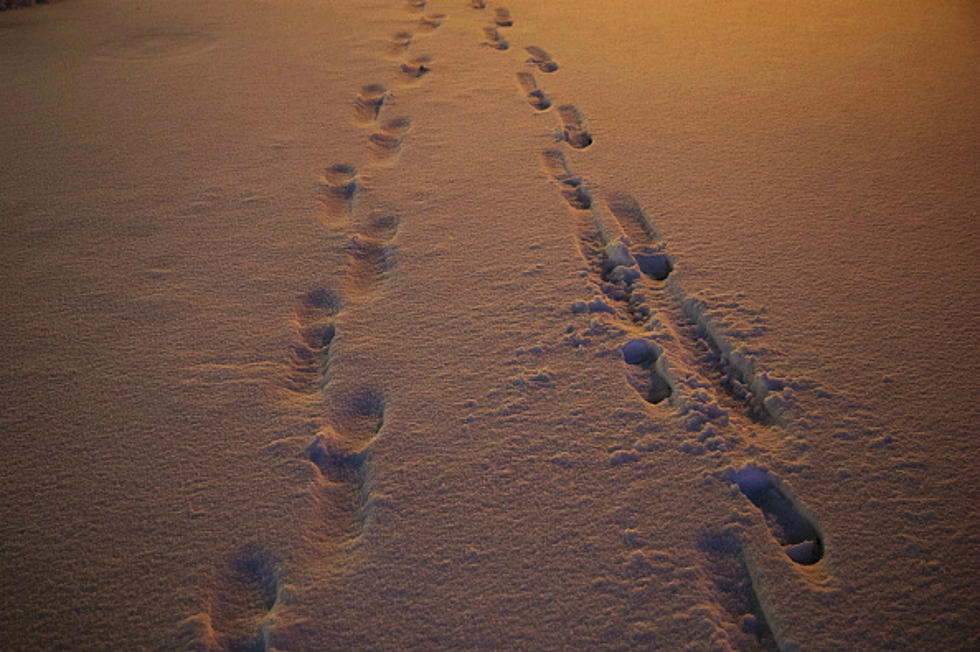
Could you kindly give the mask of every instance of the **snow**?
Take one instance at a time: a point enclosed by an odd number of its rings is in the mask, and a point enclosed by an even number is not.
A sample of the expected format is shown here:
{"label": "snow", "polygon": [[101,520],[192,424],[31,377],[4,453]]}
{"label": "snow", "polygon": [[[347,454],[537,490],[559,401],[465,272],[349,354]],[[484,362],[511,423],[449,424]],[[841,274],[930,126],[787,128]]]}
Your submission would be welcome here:
{"label": "snow", "polygon": [[729,2],[474,2],[470,0],[254,1],[65,0],[0,13],[2,305],[0,580],[4,642],[11,649],[830,649],[973,649],[978,647],[977,427],[977,20],[973,3]]}

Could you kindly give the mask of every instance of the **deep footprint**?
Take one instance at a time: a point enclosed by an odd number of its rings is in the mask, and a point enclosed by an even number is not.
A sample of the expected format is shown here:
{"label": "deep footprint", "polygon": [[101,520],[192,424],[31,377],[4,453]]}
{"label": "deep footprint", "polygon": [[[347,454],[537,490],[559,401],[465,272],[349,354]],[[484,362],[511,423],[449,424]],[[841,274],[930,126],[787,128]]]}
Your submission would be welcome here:
{"label": "deep footprint", "polygon": [[548,73],[556,71],[559,67],[557,63],[553,61],[550,55],[544,50],[537,46],[527,46],[525,49],[530,56],[527,61],[537,66],[541,72]]}
{"label": "deep footprint", "polygon": [[655,344],[647,340],[635,339],[626,343],[622,349],[623,359],[629,365],[631,370],[627,378],[629,382],[644,400],[652,404],[658,404],[672,395],[672,388],[661,371],[657,367],[663,351]]}
{"label": "deep footprint", "polygon": [[729,616],[738,636],[742,637],[745,647],[759,647],[764,650],[776,652],[778,648],[742,556],[741,547],[733,534],[727,532],[705,535],[699,542],[699,549],[706,555],[708,575],[711,583],[710,588],[714,598]]}
{"label": "deep footprint", "polygon": [[565,105],[558,108],[559,116],[562,123],[561,139],[568,143],[573,149],[583,149],[589,147],[593,142],[593,138],[589,131],[584,117],[578,109],[571,105]]}
{"label": "deep footprint", "polygon": [[533,74],[525,72],[518,72],[517,79],[520,86],[525,93],[528,103],[534,108],[539,111],[544,111],[550,108],[552,104],[548,97],[538,86]]}
{"label": "deep footprint", "polygon": [[513,21],[509,10],[503,7],[495,9],[494,21],[496,25],[503,27],[509,27],[513,25]]}
{"label": "deep footprint", "polygon": [[822,539],[816,527],[799,511],[794,502],[782,489],[780,481],[763,468],[750,463],[738,471],[732,471],[729,478],[755,506],[761,510],[774,537],[784,549],[788,557],[794,562],[801,565],[813,565],[821,560],[824,553]]}
{"label": "deep footprint", "polygon": [[214,638],[226,650],[247,652],[264,649],[263,619],[276,604],[280,587],[279,573],[275,561],[270,554],[255,544],[248,544],[231,557],[225,570],[217,579],[211,606],[210,618],[214,631]]}
{"label": "deep footprint", "polygon": [[563,154],[556,150],[547,150],[542,153],[541,159],[543,168],[550,178],[558,185],[562,195],[568,204],[573,208],[581,210],[590,208],[592,204],[592,198],[582,179],[572,173],[568,167],[567,162]]}

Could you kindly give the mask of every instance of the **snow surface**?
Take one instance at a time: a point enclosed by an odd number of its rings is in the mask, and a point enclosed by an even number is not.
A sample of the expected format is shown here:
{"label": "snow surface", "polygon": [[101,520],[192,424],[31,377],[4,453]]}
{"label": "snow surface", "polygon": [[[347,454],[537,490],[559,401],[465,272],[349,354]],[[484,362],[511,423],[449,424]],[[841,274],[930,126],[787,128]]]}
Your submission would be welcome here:
{"label": "snow surface", "polygon": [[68,0],[0,13],[0,223],[3,254],[0,491],[0,627],[6,649],[813,649],[979,649],[977,446],[979,14],[974,2],[617,1],[340,0]]}

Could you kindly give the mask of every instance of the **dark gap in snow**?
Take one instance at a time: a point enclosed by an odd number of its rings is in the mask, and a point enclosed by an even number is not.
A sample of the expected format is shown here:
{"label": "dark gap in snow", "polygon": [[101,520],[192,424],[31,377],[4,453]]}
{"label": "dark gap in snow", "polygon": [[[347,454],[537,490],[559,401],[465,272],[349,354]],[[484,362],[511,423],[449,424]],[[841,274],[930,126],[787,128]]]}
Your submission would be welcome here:
{"label": "dark gap in snow", "polygon": [[816,527],[800,512],[795,503],[782,489],[780,481],[763,468],[748,463],[743,469],[733,472],[731,479],[754,505],[761,510],[774,537],[785,549],[786,554],[797,564],[812,565],[820,561],[823,556],[823,546],[821,537]]}
{"label": "dark gap in snow", "polygon": [[632,373],[628,374],[628,380],[637,392],[648,402],[652,404],[658,404],[672,395],[672,387],[656,367],[661,352],[657,346],[648,340],[634,339],[626,343],[622,349],[624,361],[629,365],[641,369],[642,373]]}
{"label": "dark gap in snow", "polygon": [[706,554],[708,561],[707,569],[714,598],[729,615],[735,636],[753,637],[742,641],[750,646],[754,643],[767,652],[777,652],[779,648],[772,633],[764,610],[759,600],[743,557],[740,543],[731,532],[705,534],[699,542],[699,548]]}

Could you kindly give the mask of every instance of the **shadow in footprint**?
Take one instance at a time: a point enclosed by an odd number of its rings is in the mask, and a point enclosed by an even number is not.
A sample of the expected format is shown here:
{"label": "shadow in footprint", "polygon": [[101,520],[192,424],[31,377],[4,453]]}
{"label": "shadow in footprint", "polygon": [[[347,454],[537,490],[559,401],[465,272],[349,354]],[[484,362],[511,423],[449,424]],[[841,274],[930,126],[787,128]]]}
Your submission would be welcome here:
{"label": "shadow in footprint", "polygon": [[544,111],[550,108],[552,105],[551,101],[545,93],[538,86],[533,74],[526,72],[519,72],[517,75],[517,81],[523,91],[525,92],[528,103],[534,108],[539,111]]}
{"label": "shadow in footprint", "polygon": [[305,455],[319,470],[322,480],[320,484],[323,511],[322,534],[325,541],[336,541],[337,537],[357,538],[363,531],[371,496],[370,444],[380,431],[384,422],[384,400],[382,394],[373,390],[363,388],[340,398],[337,406],[333,411],[332,426],[325,427],[307,447]]}
{"label": "shadow in footprint", "polygon": [[347,290],[356,295],[364,294],[372,290],[385,279],[394,266],[394,255],[390,245],[360,234],[353,234],[346,250],[349,258],[347,276]]}
{"label": "shadow in footprint", "polygon": [[209,612],[214,638],[222,648],[232,651],[251,652],[265,650],[266,617],[276,604],[280,588],[280,580],[277,565],[273,556],[255,543],[246,545],[230,557],[226,567],[216,580]]}
{"label": "shadow in footprint", "polygon": [[561,135],[561,139],[568,143],[573,149],[584,149],[590,146],[593,142],[593,138],[589,131],[584,117],[578,109],[571,105],[565,105],[558,108],[559,116],[562,122]]}
{"label": "shadow in footprint", "polygon": [[380,432],[384,425],[385,405],[385,397],[381,392],[369,387],[361,387],[354,390],[348,390],[335,397],[330,408],[330,422],[335,424],[337,432],[343,439],[343,449],[351,451],[360,451]]}
{"label": "shadow in footprint", "polygon": [[484,27],[484,33],[485,39],[484,44],[494,49],[503,51],[509,49],[509,44],[505,38],[500,34],[499,30],[493,27]]}
{"label": "shadow in footprint", "polygon": [[[362,87],[359,92],[354,104],[355,120],[363,124],[371,123],[377,120],[379,114],[382,107],[391,96],[384,86],[380,84],[370,84]],[[408,41],[404,47],[407,48],[412,36],[408,35]]]}
{"label": "shadow in footprint", "polygon": [[533,64],[542,72],[547,73],[555,72],[558,68],[558,65],[545,50],[537,46],[528,46],[524,48],[530,56],[526,61]]}
{"label": "shadow in footprint", "polygon": [[411,32],[403,31],[397,33],[392,36],[389,47],[389,53],[394,56],[402,55],[410,46],[413,40],[413,36]]}
{"label": "shadow in footprint", "polygon": [[421,16],[419,23],[419,30],[425,32],[430,32],[436,30],[446,18],[445,14],[438,13],[440,14],[432,14]]}
{"label": "shadow in footprint", "polygon": [[622,349],[623,360],[630,366],[630,371],[627,377],[628,381],[644,400],[652,404],[657,404],[670,397],[673,391],[662,370],[657,367],[662,355],[661,348],[651,341],[640,339],[634,339],[626,343]]}
{"label": "shadow in footprint", "polygon": [[317,392],[325,380],[328,370],[330,346],[336,334],[335,317],[340,307],[339,299],[331,291],[321,288],[317,288],[301,296],[294,320],[295,337],[290,347],[286,377],[283,384],[286,388],[298,394],[312,394]]}
{"label": "shadow in footprint", "polygon": [[394,159],[401,149],[405,135],[411,127],[411,120],[407,117],[399,117],[383,122],[379,127],[369,138],[369,148],[373,161],[381,163],[387,163]]}
{"label": "shadow in footprint", "polygon": [[366,221],[362,232],[353,234],[347,247],[348,267],[345,278],[347,292],[354,296],[363,295],[377,289],[388,277],[395,267],[395,251],[392,241],[399,221],[396,216],[379,213],[370,216]]}
{"label": "shadow in footprint", "polygon": [[755,506],[761,510],[772,534],[792,561],[801,565],[813,565],[820,561],[824,554],[822,539],[815,525],[798,509],[796,504],[782,487],[781,481],[763,468],[750,463],[740,470],[731,472],[730,479]]}
{"label": "shadow in footprint", "polygon": [[322,215],[322,222],[328,226],[335,226],[350,216],[353,211],[356,196],[360,189],[356,167],[344,164],[338,164],[332,166],[325,171],[320,180]]}
{"label": "shadow in footprint", "polygon": [[409,82],[416,81],[431,71],[431,57],[423,55],[412,59],[403,63],[400,67],[401,76],[404,81]]}
{"label": "shadow in footprint", "polygon": [[768,652],[776,652],[778,648],[743,558],[741,546],[735,536],[729,532],[706,534],[698,543],[698,547],[705,555],[708,563],[706,570],[711,582],[710,588],[714,598],[729,615],[737,636],[743,637],[745,648],[757,646]]}
{"label": "shadow in footprint", "polygon": [[575,175],[570,171],[564,154],[556,150],[545,150],[541,156],[542,167],[548,175],[558,186],[563,197],[571,207],[580,210],[589,209],[592,204],[592,196],[581,178]]}

